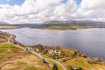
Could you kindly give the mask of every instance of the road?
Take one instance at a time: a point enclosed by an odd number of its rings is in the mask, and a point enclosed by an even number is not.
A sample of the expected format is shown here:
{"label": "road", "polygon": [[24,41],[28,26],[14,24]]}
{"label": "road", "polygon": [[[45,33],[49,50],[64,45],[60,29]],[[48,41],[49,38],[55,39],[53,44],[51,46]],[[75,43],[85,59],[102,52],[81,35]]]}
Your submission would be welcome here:
{"label": "road", "polygon": [[9,43],[9,41],[10,43],[13,37],[11,34],[7,42]]}
{"label": "road", "polygon": [[39,59],[43,60],[43,59],[47,62],[48,62],[47,64],[52,68],[53,66],[54,65],[50,63],[49,64],[48,60],[46,59],[38,53],[34,52],[35,51],[27,50],[30,52],[39,58]]}
{"label": "road", "polygon": [[62,67],[63,70],[66,70],[65,66],[57,61],[52,59],[46,59],[52,61]]}
{"label": "road", "polygon": [[[50,60],[59,65],[59,67],[60,65],[63,70],[66,70],[65,66],[57,61],[53,59],[51,59],[45,58],[38,53],[35,52],[30,50],[30,52],[37,56],[38,57],[42,60],[45,59],[46,62],[50,62],[48,61]],[[52,68],[53,66],[53,64],[49,63]]]}

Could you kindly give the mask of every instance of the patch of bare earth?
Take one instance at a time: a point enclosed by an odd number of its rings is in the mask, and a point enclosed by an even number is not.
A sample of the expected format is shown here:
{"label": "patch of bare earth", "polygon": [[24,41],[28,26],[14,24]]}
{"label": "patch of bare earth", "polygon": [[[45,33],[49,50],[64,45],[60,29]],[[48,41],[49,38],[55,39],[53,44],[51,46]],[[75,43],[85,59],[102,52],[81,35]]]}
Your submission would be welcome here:
{"label": "patch of bare earth", "polygon": [[16,26],[0,26],[0,29],[11,29],[18,28]]}

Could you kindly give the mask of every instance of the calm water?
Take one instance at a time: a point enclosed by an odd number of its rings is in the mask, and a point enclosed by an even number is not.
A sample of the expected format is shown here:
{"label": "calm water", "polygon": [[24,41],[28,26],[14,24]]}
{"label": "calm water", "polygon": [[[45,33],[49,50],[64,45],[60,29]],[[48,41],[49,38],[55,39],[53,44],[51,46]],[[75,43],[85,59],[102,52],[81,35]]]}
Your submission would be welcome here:
{"label": "calm water", "polygon": [[88,55],[88,56],[97,57],[104,58],[105,60],[105,29],[91,29],[79,30],[69,31],[49,30],[41,30],[33,29],[25,28],[21,28],[23,29],[18,29],[4,30],[0,30],[3,31],[8,32],[16,35],[18,37],[16,38],[17,40],[18,41],[26,45],[33,45],[37,44],[50,45],[56,45],[60,46],[67,47],[71,48],[76,49]]}

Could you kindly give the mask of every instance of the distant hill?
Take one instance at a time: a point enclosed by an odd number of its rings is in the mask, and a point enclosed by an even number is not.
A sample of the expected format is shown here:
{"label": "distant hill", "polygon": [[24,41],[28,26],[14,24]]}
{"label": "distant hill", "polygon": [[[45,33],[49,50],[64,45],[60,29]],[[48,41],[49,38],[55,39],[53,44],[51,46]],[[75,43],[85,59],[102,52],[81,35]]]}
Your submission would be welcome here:
{"label": "distant hill", "polygon": [[86,26],[103,26],[104,25],[105,27],[105,22],[92,21],[87,20],[81,21],[83,20],[76,21],[78,20],[72,20],[68,21],[51,21],[43,22],[48,25],[48,24],[51,25],[56,25],[61,26],[59,25],[64,26],[65,26],[68,25],[66,26],[71,25],[72,26],[73,25]]}
{"label": "distant hill", "polygon": [[76,26],[74,25],[83,26],[87,26],[100,27],[105,27],[105,22],[101,22],[91,21],[81,21],[72,20],[68,21],[49,21],[42,23],[39,24],[37,23],[30,24],[32,23],[28,24],[30,23],[17,24],[12,25],[14,26],[17,26],[21,28],[25,27],[36,28],[42,28],[52,26]]}
{"label": "distant hill", "polygon": [[9,25],[11,25],[9,23],[0,21],[0,26]]}
{"label": "distant hill", "polygon": [[54,20],[56,21],[47,21],[43,23],[32,23],[34,24],[29,23],[15,24],[11,24],[4,22],[0,22],[0,26],[16,26],[16,28],[27,28],[25,27],[34,28],[45,28],[55,26],[78,26],[82,27],[86,28],[84,27],[95,28],[105,28],[105,22],[92,21],[88,20],[70,20],[64,21],[62,20],[58,21]]}

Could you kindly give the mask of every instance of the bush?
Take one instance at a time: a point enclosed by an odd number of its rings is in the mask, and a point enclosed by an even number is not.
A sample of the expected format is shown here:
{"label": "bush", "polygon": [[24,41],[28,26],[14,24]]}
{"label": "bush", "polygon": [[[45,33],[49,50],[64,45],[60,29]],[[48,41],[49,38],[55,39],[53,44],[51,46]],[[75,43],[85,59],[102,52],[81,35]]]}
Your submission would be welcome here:
{"label": "bush", "polygon": [[58,70],[58,68],[56,64],[53,65],[53,70]]}

